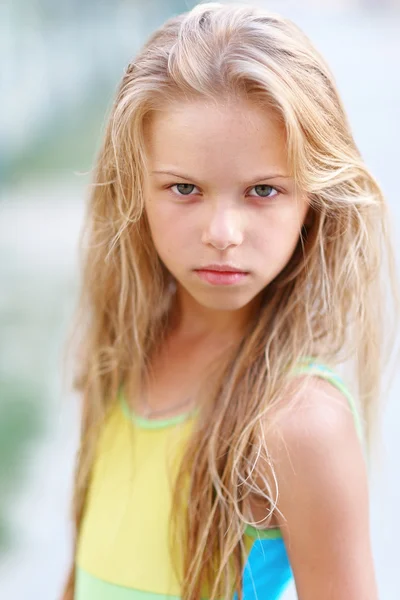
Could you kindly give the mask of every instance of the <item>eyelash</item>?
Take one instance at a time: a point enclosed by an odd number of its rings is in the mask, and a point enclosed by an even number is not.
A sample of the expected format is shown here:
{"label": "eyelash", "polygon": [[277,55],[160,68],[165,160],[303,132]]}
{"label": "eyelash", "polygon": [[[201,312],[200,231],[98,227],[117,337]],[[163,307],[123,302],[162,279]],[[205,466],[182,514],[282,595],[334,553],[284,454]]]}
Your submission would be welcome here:
{"label": "eyelash", "polygon": [[[267,184],[258,184],[249,189],[253,189],[256,187],[262,186],[269,187],[277,193],[271,196],[259,196],[255,195],[250,197],[264,199],[269,199],[274,197],[281,193],[282,192],[275,187]],[[171,194],[172,193],[176,196],[182,198],[186,198],[184,197],[190,198],[192,194],[180,194],[173,191],[172,190],[173,187],[180,185],[190,185],[195,188],[197,187],[193,184],[174,183],[176,184],[169,185],[167,189],[171,190]]]}

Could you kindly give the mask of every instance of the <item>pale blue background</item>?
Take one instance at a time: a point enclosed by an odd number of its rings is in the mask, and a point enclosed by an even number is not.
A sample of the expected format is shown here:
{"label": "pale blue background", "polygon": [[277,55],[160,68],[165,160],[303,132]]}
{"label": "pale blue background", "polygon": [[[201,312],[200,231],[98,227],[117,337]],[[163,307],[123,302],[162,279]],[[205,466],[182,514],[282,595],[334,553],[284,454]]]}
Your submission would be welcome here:
{"label": "pale blue background", "polygon": [[[143,39],[140,34],[151,29],[173,12],[172,2],[147,2],[145,12],[134,2],[86,2],[84,11],[79,2],[70,2],[68,10],[48,2],[16,2],[1,6],[0,50],[4,66],[1,77],[2,110],[0,114],[0,176],[2,180],[0,207],[0,419],[2,423],[0,453],[1,490],[0,495],[0,592],[1,598],[55,600],[69,560],[70,540],[68,513],[73,458],[77,440],[77,402],[62,387],[60,369],[62,347],[77,287],[76,248],[89,176],[81,173],[89,168],[99,136],[103,116],[124,66]],[[399,259],[400,207],[398,193],[400,114],[400,20],[393,2],[337,3],[303,3],[301,8],[283,0],[264,4],[293,18],[308,33],[332,67],[349,114],[355,137],[366,161],[381,184],[389,202]],[[396,509],[400,504],[399,470],[395,456],[399,454],[400,378],[396,375],[384,416],[384,445],[381,463],[371,479],[371,531],[381,599],[397,600],[399,523]],[[176,12],[180,12],[186,3],[176,1]],[[290,589],[286,599],[296,597]]]}

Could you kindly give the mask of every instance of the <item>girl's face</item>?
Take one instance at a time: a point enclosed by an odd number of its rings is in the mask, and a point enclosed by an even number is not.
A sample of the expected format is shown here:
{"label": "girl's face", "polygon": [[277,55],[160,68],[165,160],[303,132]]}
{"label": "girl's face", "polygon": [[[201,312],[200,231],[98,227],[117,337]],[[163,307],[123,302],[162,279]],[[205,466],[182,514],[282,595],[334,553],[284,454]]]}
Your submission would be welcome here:
{"label": "girl's face", "polygon": [[244,100],[217,105],[198,101],[171,105],[163,111],[155,114],[148,126],[147,137],[149,161],[149,176],[146,184],[145,207],[154,243],[161,260],[179,284],[202,306],[217,310],[236,310],[247,306],[275,278],[288,262],[298,242],[301,227],[304,222],[308,207],[307,198],[295,194],[294,182],[290,175],[287,159],[285,130],[273,112]]}

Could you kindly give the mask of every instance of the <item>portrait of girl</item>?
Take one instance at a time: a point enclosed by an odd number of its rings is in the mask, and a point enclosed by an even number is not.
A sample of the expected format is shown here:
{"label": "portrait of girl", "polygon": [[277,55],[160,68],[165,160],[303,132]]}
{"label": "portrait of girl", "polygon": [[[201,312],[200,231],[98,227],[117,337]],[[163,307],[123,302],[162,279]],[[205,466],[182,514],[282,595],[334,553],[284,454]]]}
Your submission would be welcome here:
{"label": "portrait of girl", "polygon": [[[368,466],[384,359],[384,302],[383,265],[392,263],[386,200],[357,149],[331,70],[303,32],[290,20],[249,4],[200,3],[188,12],[172,17],[154,32],[123,73],[98,155],[82,239],[83,253],[74,382],[81,399],[81,440],[77,460],[73,506],[75,528],[73,560],[61,600],[278,600],[292,580],[300,600],[378,600],[369,527]],[[355,376],[352,386],[340,370],[345,364]]]}

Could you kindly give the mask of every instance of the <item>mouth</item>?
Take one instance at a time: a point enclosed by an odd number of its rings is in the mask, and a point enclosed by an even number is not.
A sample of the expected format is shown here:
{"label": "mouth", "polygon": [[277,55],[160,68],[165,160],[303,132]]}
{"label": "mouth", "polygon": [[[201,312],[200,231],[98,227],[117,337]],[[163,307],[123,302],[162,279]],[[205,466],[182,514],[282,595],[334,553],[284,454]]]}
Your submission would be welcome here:
{"label": "mouth", "polygon": [[227,264],[211,264],[194,270],[197,271],[205,271],[223,273],[237,273],[248,274],[248,271],[239,267],[233,265]]}
{"label": "mouth", "polygon": [[249,272],[233,266],[231,265],[218,265],[214,264],[212,265],[208,265],[194,270],[200,279],[212,285],[230,285],[237,284],[244,281],[249,274]]}

